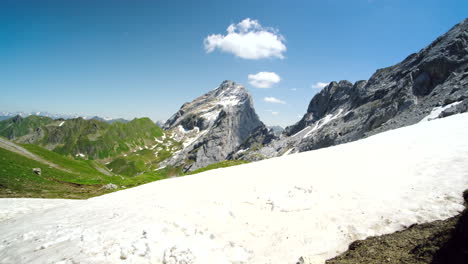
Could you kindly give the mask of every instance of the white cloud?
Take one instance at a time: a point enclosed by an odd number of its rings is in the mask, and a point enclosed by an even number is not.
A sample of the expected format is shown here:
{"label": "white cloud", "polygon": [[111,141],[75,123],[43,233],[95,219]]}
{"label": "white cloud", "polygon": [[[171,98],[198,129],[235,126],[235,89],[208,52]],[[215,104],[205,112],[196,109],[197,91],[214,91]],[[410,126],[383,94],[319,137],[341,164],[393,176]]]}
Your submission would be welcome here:
{"label": "white cloud", "polygon": [[258,20],[251,20],[249,17],[237,24],[231,24],[227,29],[227,35],[217,34],[211,34],[204,39],[204,46],[207,53],[210,53],[217,49],[219,49],[224,52],[228,52],[244,59],[258,59],[276,57],[281,59],[285,58],[283,54],[286,50],[285,41],[284,37],[277,33],[278,30],[269,28],[262,27]]}
{"label": "white cloud", "polygon": [[322,82],[318,82],[314,84],[313,83],[312,88],[317,89],[322,89],[328,85],[330,83]]}
{"label": "white cloud", "polygon": [[265,96],[264,101],[270,103],[282,104],[286,104],[286,102],[281,100],[274,97],[266,97]]}
{"label": "white cloud", "polygon": [[269,88],[274,84],[279,83],[281,80],[280,76],[273,72],[260,72],[256,74],[249,74],[248,77],[249,83],[254,86],[258,88]]}
{"label": "white cloud", "polygon": [[289,90],[293,91],[297,91],[297,89],[296,88],[292,88]]}

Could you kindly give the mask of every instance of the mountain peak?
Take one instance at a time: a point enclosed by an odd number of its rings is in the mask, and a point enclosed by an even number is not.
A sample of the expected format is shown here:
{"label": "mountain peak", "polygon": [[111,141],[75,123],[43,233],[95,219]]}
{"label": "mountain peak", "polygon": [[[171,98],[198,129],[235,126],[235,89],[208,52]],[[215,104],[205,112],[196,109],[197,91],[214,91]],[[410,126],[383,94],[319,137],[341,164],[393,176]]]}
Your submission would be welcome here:
{"label": "mountain peak", "polygon": [[169,129],[173,132],[177,140],[182,141],[184,145],[183,151],[172,159],[172,162],[179,165],[184,162],[187,158],[193,162],[186,170],[193,170],[225,159],[230,152],[231,152],[247,138],[254,129],[262,125],[253,107],[252,98],[245,87],[233,81],[227,80],[221,83],[217,88],[197,98],[191,102],[186,103],[181,107],[179,111],[166,121],[164,128]]}
{"label": "mountain peak", "polygon": [[229,80],[225,80],[215,89],[214,89],[210,95],[220,98],[220,97],[241,96],[248,93],[244,86],[241,85],[233,81]]}
{"label": "mountain peak", "polygon": [[24,119],[20,116],[22,115],[17,114],[19,115],[14,116],[12,119],[13,123],[17,123],[21,121],[22,120]]}

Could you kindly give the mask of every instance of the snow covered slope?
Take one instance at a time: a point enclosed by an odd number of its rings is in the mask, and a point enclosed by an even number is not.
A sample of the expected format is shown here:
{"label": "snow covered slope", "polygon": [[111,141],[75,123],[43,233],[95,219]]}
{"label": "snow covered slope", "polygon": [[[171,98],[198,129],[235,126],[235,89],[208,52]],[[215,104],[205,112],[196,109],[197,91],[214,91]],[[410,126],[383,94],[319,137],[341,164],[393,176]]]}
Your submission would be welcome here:
{"label": "snow covered slope", "polygon": [[50,208],[44,211],[34,211],[0,222],[0,263],[245,263],[295,263],[302,255],[316,263],[344,251],[351,241],[369,236],[392,232],[413,224],[447,218],[454,215],[463,208],[461,194],[468,186],[468,113],[448,117],[386,132],[355,142],[309,152],[300,153],[244,165],[210,171],[197,175],[160,181],[99,197]]}

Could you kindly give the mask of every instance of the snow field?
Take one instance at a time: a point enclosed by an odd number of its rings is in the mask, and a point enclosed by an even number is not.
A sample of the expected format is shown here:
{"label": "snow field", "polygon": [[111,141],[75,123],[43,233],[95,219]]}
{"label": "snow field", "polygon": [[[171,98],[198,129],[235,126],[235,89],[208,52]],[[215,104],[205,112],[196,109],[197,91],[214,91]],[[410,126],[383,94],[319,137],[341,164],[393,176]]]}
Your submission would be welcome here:
{"label": "snow field", "polygon": [[[461,114],[383,133],[358,141],[333,147],[275,158],[239,166],[209,171],[195,175],[164,180],[90,199],[57,206],[46,210],[33,210],[0,222],[0,263],[263,263],[295,263],[302,256],[314,263],[319,263],[340,253],[354,240],[396,231],[412,224],[448,218],[463,210],[462,191],[468,188],[468,114]],[[14,203],[33,201],[35,199],[19,199]],[[1,199],[1,205],[10,199]],[[53,203],[50,199],[43,203]]]}

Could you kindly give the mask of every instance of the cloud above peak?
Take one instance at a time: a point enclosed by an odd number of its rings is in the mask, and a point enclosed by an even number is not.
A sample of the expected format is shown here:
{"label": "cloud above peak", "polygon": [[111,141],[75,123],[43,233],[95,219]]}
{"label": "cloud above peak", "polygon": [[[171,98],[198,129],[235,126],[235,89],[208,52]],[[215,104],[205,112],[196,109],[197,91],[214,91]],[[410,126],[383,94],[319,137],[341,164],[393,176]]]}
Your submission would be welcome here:
{"label": "cloud above peak", "polygon": [[238,57],[245,59],[250,59],[254,60],[274,57],[282,59],[285,58],[283,54],[287,50],[284,37],[279,34],[277,29],[267,28],[262,27],[258,20],[251,20],[249,17],[236,24],[232,24],[228,26],[226,35],[218,34],[211,34],[204,39],[204,46],[207,53],[210,53],[218,49],[224,52],[231,53]]}
{"label": "cloud above peak", "polygon": [[279,83],[281,80],[280,76],[273,72],[259,72],[256,74],[249,74],[248,77],[249,83],[253,86],[259,88],[269,88],[273,85]]}

